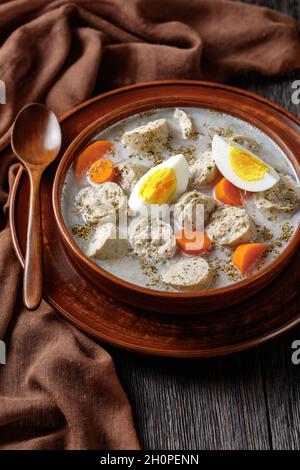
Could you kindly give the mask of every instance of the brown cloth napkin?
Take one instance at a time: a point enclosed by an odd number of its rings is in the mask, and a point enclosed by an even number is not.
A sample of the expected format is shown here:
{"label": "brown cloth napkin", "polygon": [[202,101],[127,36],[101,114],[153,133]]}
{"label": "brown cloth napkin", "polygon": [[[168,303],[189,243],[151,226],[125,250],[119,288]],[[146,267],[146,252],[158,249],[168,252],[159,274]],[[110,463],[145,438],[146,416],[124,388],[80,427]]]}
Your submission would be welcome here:
{"label": "brown cloth napkin", "polygon": [[18,109],[28,102],[39,100],[44,102],[58,114],[100,91],[140,81],[173,78],[205,79],[222,81],[235,74],[250,72],[271,75],[286,73],[300,66],[300,51],[296,22],[284,14],[266,9],[239,3],[219,0],[100,0],[46,1],[11,0],[0,3],[0,77],[7,85],[7,104],[0,106],[0,148],[4,149],[0,156],[0,208],[2,228],[0,235],[0,337],[5,339],[7,346],[7,364],[0,366],[0,449],[138,449],[139,445],[134,428],[129,404],[118,380],[111,357],[96,343],[63,320],[44,302],[37,313],[26,312],[21,303],[21,270],[14,254],[8,228],[3,228],[6,224],[8,198],[17,165],[12,165],[15,160],[6,144],[9,136],[9,129]]}

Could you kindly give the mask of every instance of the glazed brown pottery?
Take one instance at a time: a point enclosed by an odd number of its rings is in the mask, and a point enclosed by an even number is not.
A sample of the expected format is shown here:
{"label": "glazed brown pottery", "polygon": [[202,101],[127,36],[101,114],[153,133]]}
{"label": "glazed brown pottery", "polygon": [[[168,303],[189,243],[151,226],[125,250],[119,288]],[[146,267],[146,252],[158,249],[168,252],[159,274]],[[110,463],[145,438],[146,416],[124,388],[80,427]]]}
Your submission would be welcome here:
{"label": "glazed brown pottery", "polygon": [[229,113],[252,124],[270,136],[282,149],[293,164],[300,177],[300,167],[297,159],[300,154],[300,136],[294,132],[292,128],[273,113],[267,105],[261,102],[249,103],[249,98],[228,89],[202,88],[201,94],[197,88],[193,91],[180,86],[167,91],[162,87],[156,87],[156,93],[150,98],[141,98],[139,92],[135,94],[135,99],[98,119],[81,132],[71,144],[63,156],[57,170],[53,188],[53,197],[54,211],[59,232],[70,256],[82,272],[105,293],[131,305],[161,313],[180,314],[185,307],[190,313],[200,313],[219,309],[220,305],[226,307],[243,300],[253,295],[274,279],[286,265],[295,252],[300,242],[300,228],[298,228],[289,244],[275,259],[260,270],[240,281],[221,288],[195,292],[186,292],[182,293],[166,292],[145,288],[125,281],[109,273],[85,256],[79,248],[66,227],[61,210],[61,194],[67,172],[72,162],[87,144],[101,131],[113,124],[131,115],[157,108],[188,106],[213,109],[222,112]]}

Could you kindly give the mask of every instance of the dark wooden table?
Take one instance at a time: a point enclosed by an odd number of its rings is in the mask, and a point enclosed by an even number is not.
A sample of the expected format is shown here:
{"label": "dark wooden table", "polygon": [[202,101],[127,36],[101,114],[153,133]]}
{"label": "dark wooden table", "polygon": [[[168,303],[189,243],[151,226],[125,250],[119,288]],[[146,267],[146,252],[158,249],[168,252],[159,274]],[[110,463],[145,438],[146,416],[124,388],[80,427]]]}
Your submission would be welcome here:
{"label": "dark wooden table", "polygon": [[[300,340],[300,326],[281,337],[256,349],[226,357],[207,360],[174,360],[146,357],[114,349],[110,349],[115,361],[119,376],[131,402],[137,428],[144,449],[190,449],[194,450],[207,449],[300,449],[300,366],[293,365],[291,359],[292,350],[291,345],[294,340]],[[253,91],[270,99],[300,116],[300,106],[293,105],[291,101],[292,88],[291,83],[299,74],[285,79],[259,79],[247,78],[236,80],[230,84]],[[286,12],[300,20],[300,0],[248,0],[248,2],[266,6]]]}

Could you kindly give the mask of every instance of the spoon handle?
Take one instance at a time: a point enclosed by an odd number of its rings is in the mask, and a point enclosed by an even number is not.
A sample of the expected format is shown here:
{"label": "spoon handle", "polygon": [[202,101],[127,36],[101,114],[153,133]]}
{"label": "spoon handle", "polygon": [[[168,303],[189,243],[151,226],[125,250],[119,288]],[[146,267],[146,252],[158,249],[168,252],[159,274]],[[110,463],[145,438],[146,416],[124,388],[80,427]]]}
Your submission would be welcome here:
{"label": "spoon handle", "polygon": [[30,186],[30,198],[28,224],[27,235],[27,243],[23,283],[23,299],[24,303],[29,310],[36,310],[40,304],[42,297],[43,275],[43,262],[42,239],[41,224],[40,201],[40,188],[41,174],[38,170],[29,172]]}

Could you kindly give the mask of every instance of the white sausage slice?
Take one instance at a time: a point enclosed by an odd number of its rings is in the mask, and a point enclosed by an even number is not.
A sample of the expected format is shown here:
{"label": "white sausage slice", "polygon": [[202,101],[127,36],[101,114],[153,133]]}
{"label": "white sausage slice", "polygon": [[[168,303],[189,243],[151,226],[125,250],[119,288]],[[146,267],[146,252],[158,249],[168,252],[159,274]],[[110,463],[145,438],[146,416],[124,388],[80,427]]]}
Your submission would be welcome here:
{"label": "white sausage slice", "polygon": [[129,238],[129,242],[135,254],[143,258],[159,261],[170,258],[175,254],[176,248],[176,239],[174,235],[173,230],[170,224],[166,223],[159,219],[152,220],[146,217],[137,220],[130,229]]}
{"label": "white sausage slice", "polygon": [[212,152],[206,150],[201,156],[201,157],[196,160],[190,168],[190,179],[189,184],[191,188],[198,189],[204,187],[210,186],[216,179],[219,174],[219,171],[212,156]]}
{"label": "white sausage slice", "polygon": [[174,206],[174,218],[179,227],[191,228],[196,229],[194,228],[203,229],[202,225],[204,225],[208,220],[211,214],[217,207],[217,202],[211,197],[195,190],[186,193],[182,195]]}
{"label": "white sausage slice", "polygon": [[85,221],[88,223],[96,224],[102,222],[115,221],[118,217],[121,211],[126,211],[127,203],[123,190],[115,183],[111,182],[107,182],[97,186],[89,186],[80,190],[75,199],[75,208],[77,213],[81,214]]}
{"label": "white sausage slice", "polygon": [[117,231],[115,227],[112,223],[106,223],[98,226],[95,231],[87,249],[86,253],[88,257],[95,257],[102,260],[107,259],[115,259],[120,258],[124,256],[128,253],[128,243],[126,239],[120,239]]}
{"label": "white sausage slice", "polygon": [[166,119],[157,119],[159,120],[152,121],[145,125],[143,125],[130,131],[125,132],[122,137],[123,143],[128,145],[136,151],[144,153],[149,153],[157,151],[160,151],[162,147],[166,144],[168,139],[169,133],[168,125]]}
{"label": "white sausage slice", "polygon": [[199,257],[186,257],[184,258],[172,263],[162,271],[161,278],[164,283],[178,289],[186,290],[200,290],[207,289],[211,287],[214,279],[213,272],[206,260]]}
{"label": "white sausage slice", "polygon": [[258,209],[264,210],[286,212],[292,212],[296,209],[299,204],[300,200],[300,187],[292,177],[288,175],[280,174],[280,179],[278,183],[270,189],[256,194],[255,195],[254,199]]}
{"label": "white sausage slice", "polygon": [[192,136],[193,132],[193,123],[191,117],[184,111],[180,109],[176,108],[174,112],[174,117],[179,123],[181,130],[183,139],[186,140]]}
{"label": "white sausage slice", "polygon": [[138,181],[149,169],[147,166],[128,162],[124,163],[116,164],[116,169],[118,177],[118,183],[121,187],[125,193],[129,195]]}
{"label": "white sausage slice", "polygon": [[242,208],[230,206],[225,207],[217,210],[211,217],[211,221],[206,228],[207,235],[217,244],[232,247],[242,243],[246,243],[255,239],[256,233],[256,228],[254,223],[246,211]]}

